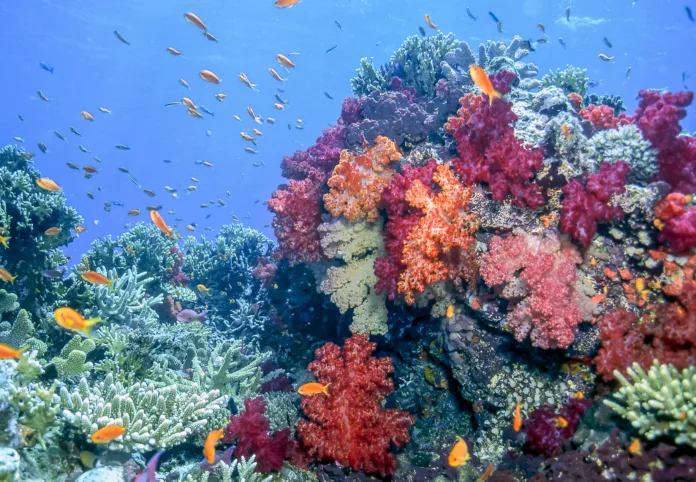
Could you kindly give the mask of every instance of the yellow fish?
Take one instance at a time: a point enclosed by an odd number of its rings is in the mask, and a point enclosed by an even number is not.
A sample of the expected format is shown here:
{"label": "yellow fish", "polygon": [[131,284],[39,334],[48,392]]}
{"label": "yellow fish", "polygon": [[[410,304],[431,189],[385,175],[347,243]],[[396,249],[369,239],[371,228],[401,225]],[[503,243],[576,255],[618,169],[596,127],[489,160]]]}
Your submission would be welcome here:
{"label": "yellow fish", "polygon": [[202,284],[198,284],[196,287],[199,292],[204,294],[208,296],[211,296],[210,290],[206,286]]}
{"label": "yellow fish", "polygon": [[91,338],[91,330],[92,326],[100,322],[100,318],[93,318],[86,321],[83,316],[75,310],[68,307],[63,307],[55,310],[54,317],[59,326],[70,331],[80,332]]}
{"label": "yellow fish", "polygon": [[450,453],[448,458],[448,462],[451,467],[457,467],[461,466],[465,464],[470,460],[470,456],[467,443],[461,437],[457,437],[458,440],[452,449]]}

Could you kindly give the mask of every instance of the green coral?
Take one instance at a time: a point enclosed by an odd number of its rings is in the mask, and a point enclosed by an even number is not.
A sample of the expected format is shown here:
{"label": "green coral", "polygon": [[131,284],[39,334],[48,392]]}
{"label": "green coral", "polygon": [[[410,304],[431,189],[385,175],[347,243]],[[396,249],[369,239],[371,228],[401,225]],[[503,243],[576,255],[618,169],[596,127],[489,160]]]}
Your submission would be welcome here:
{"label": "green coral", "polygon": [[[48,347],[44,342],[33,337],[35,330],[30,313],[22,308],[19,312],[12,324],[7,321],[0,322],[0,341],[15,348],[27,347],[37,351],[40,354],[45,353]],[[17,309],[19,305],[16,301],[18,297],[4,290],[0,290],[0,316],[4,313],[9,313]]]}
{"label": "green coral", "polygon": [[[218,463],[211,471],[203,472],[199,474],[188,474],[184,477],[181,476],[177,479],[172,479],[168,477],[168,480],[177,480],[181,482],[213,482],[214,480],[220,482],[271,482],[272,476],[265,476],[254,471],[256,467],[255,455],[252,455],[248,460],[242,456],[240,460],[233,459],[230,465],[223,462]],[[213,479],[209,478],[213,473]]]}
{"label": "green coral", "polygon": [[300,396],[294,392],[270,391],[262,395],[266,403],[266,409],[264,414],[270,424],[270,433],[287,428],[291,430],[291,435],[294,436],[297,423],[300,417],[299,408]]}
{"label": "green coral", "polygon": [[593,93],[584,97],[584,105],[589,106],[590,104],[599,105],[606,105],[614,109],[614,115],[617,116],[622,113],[626,111],[623,101],[621,97],[617,95],[598,95]]}
{"label": "green coral", "polygon": [[575,93],[584,96],[589,87],[589,80],[586,69],[582,69],[568,66],[564,69],[559,69],[555,72],[552,71],[542,77],[541,82],[542,88],[554,86],[561,88],[565,94]]}
{"label": "green coral", "polygon": [[352,91],[355,95],[366,95],[373,91],[384,91],[388,89],[391,77],[385,66],[379,69],[375,69],[373,59],[364,57],[360,59],[360,67],[356,69],[357,75],[350,80]]}
{"label": "green coral", "polygon": [[322,292],[328,295],[342,314],[352,309],[353,315],[350,328],[353,333],[385,334],[388,330],[387,321],[388,315],[385,295],[376,295],[374,288],[377,280],[373,267],[375,259],[385,255],[382,234],[383,219],[379,219],[377,223],[368,223],[360,222],[352,224],[342,220],[322,224],[319,228],[322,248],[328,259],[336,259],[341,265],[329,267],[319,285]]}
{"label": "green coral", "polygon": [[602,162],[614,163],[620,160],[625,161],[632,167],[628,177],[631,181],[648,182],[658,171],[656,152],[649,141],[645,140],[636,126],[631,124],[619,127],[619,129],[611,129],[598,132],[590,140],[589,147],[591,156],[597,165]]}
{"label": "green coral", "polygon": [[58,377],[62,380],[79,377],[88,376],[93,368],[93,363],[87,361],[87,357],[96,347],[95,342],[88,338],[83,338],[79,335],[75,335],[63,348],[58,356],[52,359],[51,363],[56,369],[58,373]]}
{"label": "green coral", "polygon": [[127,386],[115,380],[112,374],[108,374],[103,381],[90,385],[84,377],[72,392],[64,385],[60,390],[60,402],[63,417],[71,424],[83,432],[88,438],[99,429],[109,425],[120,425],[126,428],[126,433],[118,439],[110,443],[110,447],[121,450],[141,452],[166,448],[180,443],[194,436],[204,436],[214,423],[218,423],[225,418],[226,397],[222,396],[217,390],[203,391],[195,383],[186,390],[179,390],[176,385],[157,388],[152,382],[144,381]]}
{"label": "green coral", "polygon": [[[60,247],[68,245],[73,238],[72,229],[83,221],[74,209],[66,205],[66,199],[63,192],[52,192],[44,190],[35,183],[41,175],[33,166],[31,161],[26,160],[22,152],[13,147],[6,147],[0,151],[0,225],[3,229],[3,235],[9,238],[9,247],[0,249],[0,265],[12,274],[17,276],[13,286],[18,292],[26,293],[21,298],[21,306],[36,315],[40,306],[50,303],[55,299],[55,281],[41,275],[45,269],[56,269],[67,262],[67,258],[60,253]],[[46,235],[45,231],[50,228],[60,228],[60,232],[53,236]]]}
{"label": "green coral", "polygon": [[663,437],[674,440],[676,444],[682,444],[692,446],[696,445],[696,367],[688,367],[681,372],[671,365],[661,364],[656,359],[647,373],[636,363],[626,370],[631,382],[618,371],[614,371],[614,375],[621,385],[613,400],[606,400],[603,402],[628,422],[643,436],[651,441]]}

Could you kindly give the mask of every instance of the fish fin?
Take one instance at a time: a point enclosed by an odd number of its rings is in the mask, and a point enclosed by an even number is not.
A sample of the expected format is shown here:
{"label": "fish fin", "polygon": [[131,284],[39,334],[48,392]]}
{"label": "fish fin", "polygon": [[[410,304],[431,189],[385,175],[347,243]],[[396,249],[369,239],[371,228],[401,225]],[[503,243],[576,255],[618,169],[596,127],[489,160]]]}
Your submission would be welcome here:
{"label": "fish fin", "polygon": [[322,393],[323,393],[327,396],[330,396],[328,392],[328,388],[331,384],[331,382],[330,382],[323,388]]}
{"label": "fish fin", "polygon": [[84,331],[85,335],[89,338],[93,338],[91,333],[92,329],[93,326],[102,321],[100,318],[91,318],[93,319],[85,320],[85,326]]}

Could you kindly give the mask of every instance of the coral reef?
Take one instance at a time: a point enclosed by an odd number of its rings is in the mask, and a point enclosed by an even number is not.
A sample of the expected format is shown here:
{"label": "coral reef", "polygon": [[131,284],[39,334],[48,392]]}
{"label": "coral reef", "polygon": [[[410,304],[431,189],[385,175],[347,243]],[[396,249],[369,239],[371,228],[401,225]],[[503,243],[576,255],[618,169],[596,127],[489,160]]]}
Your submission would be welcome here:
{"label": "coral reef", "polygon": [[[631,181],[648,182],[657,172],[657,159],[651,143],[644,139],[635,125],[629,124],[618,128],[599,132],[590,139],[589,146],[595,165],[600,162],[615,163],[619,161],[626,161],[631,169],[627,179]],[[588,170],[597,171],[594,166]]]}
{"label": "coral reef", "polygon": [[586,73],[586,69],[582,69],[568,66],[564,69],[559,69],[554,72],[552,71],[541,78],[541,87],[549,87],[553,86],[561,88],[566,95],[573,93],[584,96],[588,90],[589,79]]}

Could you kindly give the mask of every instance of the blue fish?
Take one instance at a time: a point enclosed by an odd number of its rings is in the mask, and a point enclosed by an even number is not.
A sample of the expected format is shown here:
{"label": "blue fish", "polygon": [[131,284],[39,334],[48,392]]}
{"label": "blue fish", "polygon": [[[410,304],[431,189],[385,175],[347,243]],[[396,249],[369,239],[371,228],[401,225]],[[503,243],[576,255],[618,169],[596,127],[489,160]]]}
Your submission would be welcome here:
{"label": "blue fish", "polygon": [[200,110],[209,115],[214,116],[215,114],[210,110],[204,106],[203,105],[199,105]]}
{"label": "blue fish", "polygon": [[560,36],[558,39],[559,44],[565,49],[566,49],[566,45],[564,41]]}
{"label": "blue fish", "polygon": [[329,93],[325,91],[324,94],[328,99],[332,100],[334,99]]}
{"label": "blue fish", "polygon": [[118,206],[122,207],[124,206],[123,202],[114,200],[113,199],[112,203],[114,206]]}
{"label": "blue fish", "polygon": [[40,65],[40,67],[44,70],[53,74],[54,72],[54,68],[45,63],[41,62]]}
{"label": "blue fish", "polygon": [[687,16],[691,22],[695,22],[695,21],[691,8],[688,6],[686,6],[685,9]]}
{"label": "blue fish", "polygon": [[590,80],[589,82],[588,80],[588,86],[591,88],[597,87],[597,86],[601,85],[601,80],[599,81]]}
{"label": "blue fish", "polygon": [[477,21],[477,17],[473,15],[474,14],[470,11],[469,7],[466,8],[467,14],[468,16],[475,21]]}
{"label": "blue fish", "polygon": [[497,23],[501,22],[500,21],[495,14],[491,11],[488,12],[488,13],[491,18]]}
{"label": "blue fish", "polygon": [[285,93],[285,90],[280,88],[277,88],[276,90],[281,93]]}

